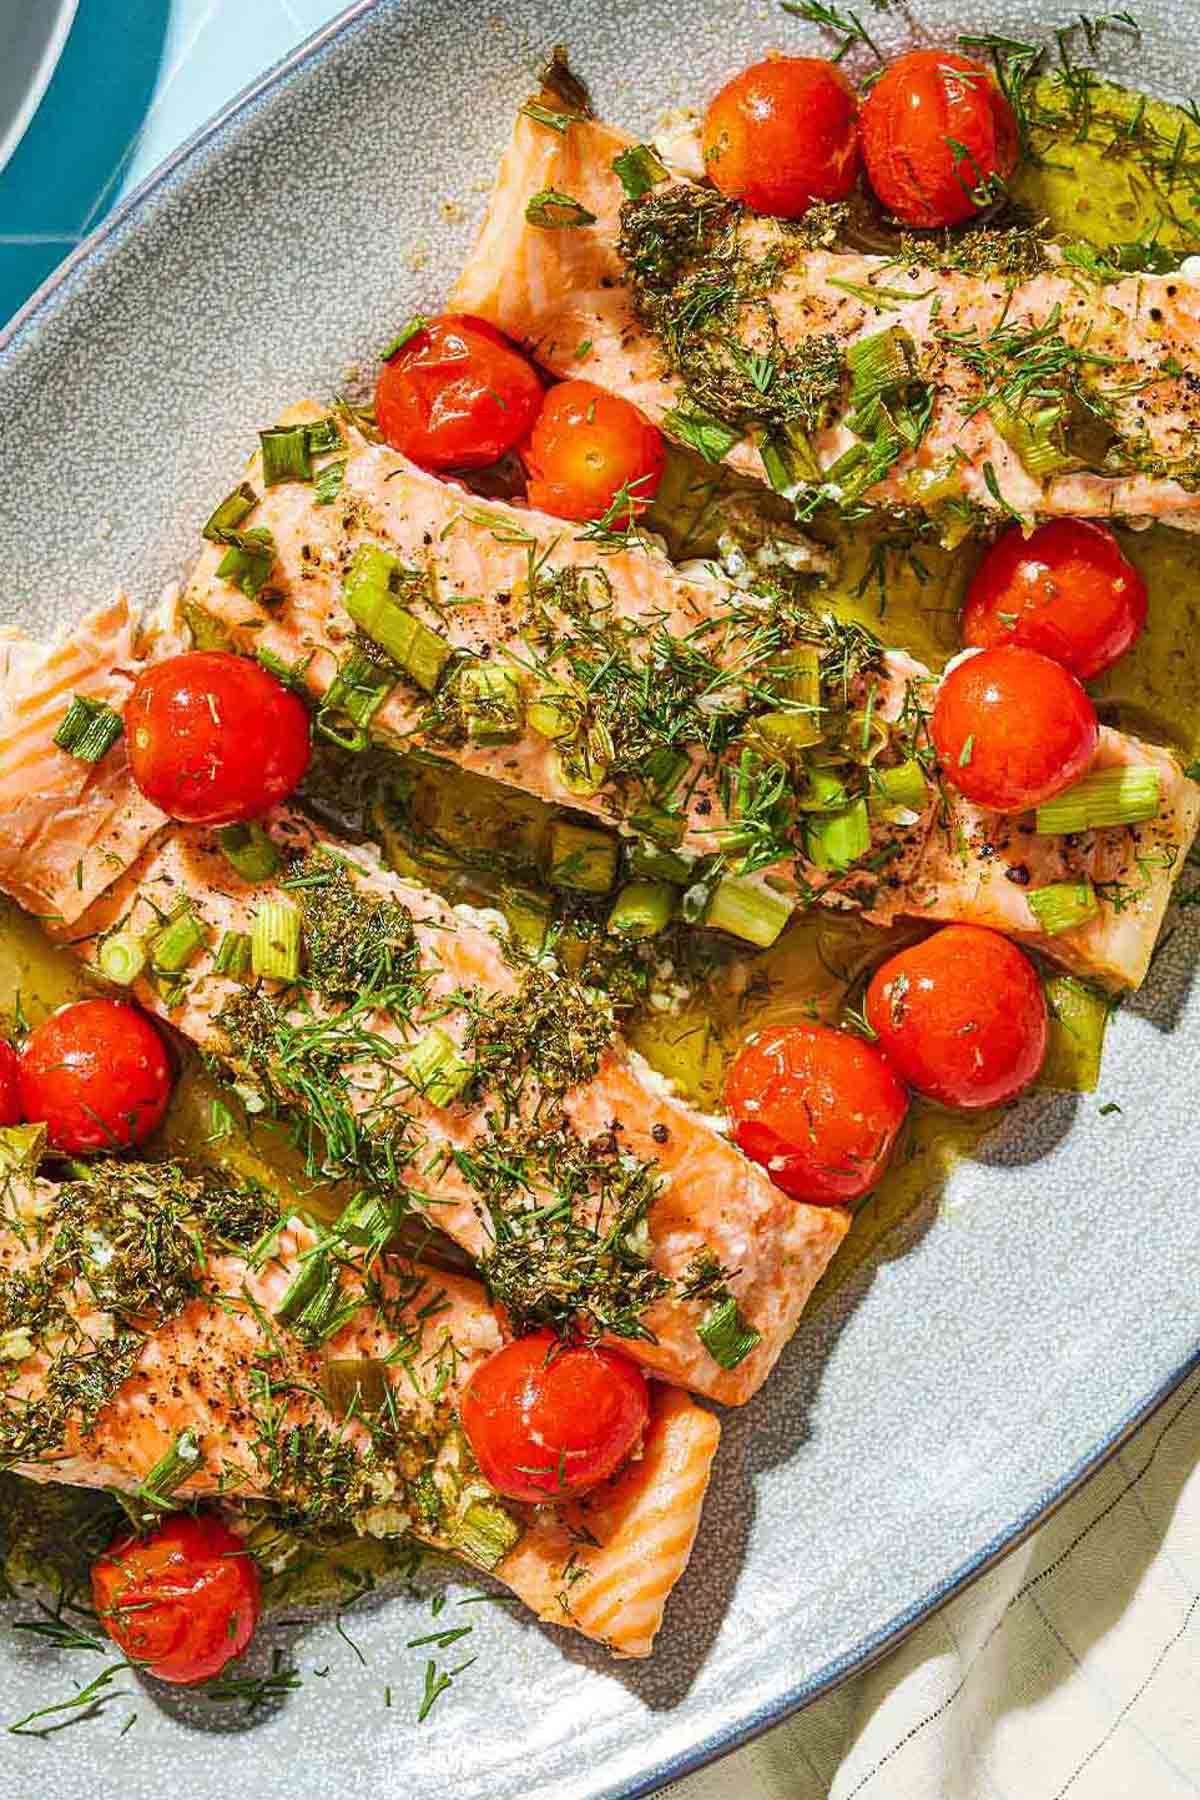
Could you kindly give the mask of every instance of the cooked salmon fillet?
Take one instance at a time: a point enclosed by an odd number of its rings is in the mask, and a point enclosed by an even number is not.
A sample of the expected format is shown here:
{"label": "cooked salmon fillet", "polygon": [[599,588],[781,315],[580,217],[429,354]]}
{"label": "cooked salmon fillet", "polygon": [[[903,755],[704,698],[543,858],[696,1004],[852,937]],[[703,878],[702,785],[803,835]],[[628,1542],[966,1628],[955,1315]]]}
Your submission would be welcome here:
{"label": "cooked salmon fillet", "polygon": [[[652,669],[654,635],[661,626],[682,640],[704,629],[716,660],[735,666],[746,635],[746,596],[718,580],[685,579],[652,550],[618,551],[601,557],[570,526],[536,512],[465,497],[388,449],[357,440],[346,458],[342,506],[316,505],[312,487],[294,483],[265,491],[253,516],[272,532],[277,552],[270,599],[253,602],[216,574],[220,550],[205,548],[186,590],[185,603],[219,625],[234,648],[266,654],[297,671],[314,696],[326,696],[350,650],[353,628],[342,602],[343,574],[362,543],[383,544],[421,575],[429,599],[408,604],[458,648],[469,653],[500,646],[524,669],[537,654],[524,635],[530,559],[541,571],[541,612],[554,614],[553,575],[563,569],[603,583],[606,603],[645,638],[645,660]],[[1151,762],[1161,771],[1162,799],[1158,818],[1144,828],[1107,830],[1069,843],[1031,838],[1031,821],[983,814],[947,791],[941,805],[931,784],[925,806],[904,825],[874,817],[869,852],[843,876],[815,868],[801,853],[764,871],[774,887],[797,901],[859,906],[879,924],[904,916],[999,925],[1083,974],[1120,987],[1137,987],[1146,972],[1166,906],[1196,830],[1200,791],[1170,754],[1107,730],[1097,768],[1113,761]],[[399,682],[376,712],[372,728],[386,743],[424,746],[477,772],[627,828],[644,800],[637,783],[610,783],[593,794],[575,794],[563,781],[553,745],[527,726],[517,742],[491,747],[425,733],[428,701],[411,682]],[[887,649],[854,677],[850,705],[894,726],[905,747],[929,753],[924,724],[935,690],[930,671],[905,653]],[[729,838],[720,777],[725,761],[691,745],[682,849],[698,856],[718,849]],[[1040,932],[1018,880],[1035,887],[1060,878],[1063,870],[1090,875],[1100,888],[1102,915],[1090,925],[1049,938]],[[1019,873],[1005,880],[1002,847],[1010,840],[1022,848],[1008,863]],[[730,616],[740,620],[737,638],[721,625]]]}
{"label": "cooked salmon fillet", "polygon": [[[928,478],[955,474],[959,496],[987,511],[1011,510],[1027,518],[1044,515],[1151,517],[1194,528],[1200,514],[1196,451],[1200,422],[1200,281],[1183,274],[1133,276],[1101,285],[1058,260],[1024,281],[907,265],[882,257],[808,248],[785,223],[746,214],[735,229],[738,252],[759,265],[772,259],[767,296],[784,352],[830,338],[842,349],[894,325],[907,332],[916,351],[916,372],[933,390],[933,415],[918,449],[906,451],[862,497],[865,504],[933,505]],[[632,141],[606,124],[581,120],[559,133],[521,114],[503,157],[477,243],[450,296],[450,309],[481,316],[505,330],[557,375],[585,377],[630,399],[670,434],[685,390],[679,375],[668,368],[662,344],[640,321],[618,247],[625,192],[611,165]],[[1085,358],[1077,366],[1123,450],[1121,474],[1082,470],[1042,479],[1030,474],[984,404],[989,385],[1053,342]],[[596,218],[578,228],[543,229],[526,220],[527,203],[545,189],[569,195]],[[820,467],[827,471],[855,442],[844,398],[809,439]],[[745,351],[764,351],[763,305],[757,300],[741,309],[738,328]],[[732,467],[765,480],[758,444],[745,435],[724,456]],[[642,206],[666,191],[656,186]]]}
{"label": "cooked salmon fillet", "polygon": [[[317,1160],[327,1172],[361,1174],[363,1156],[397,1157],[381,1178],[406,1187],[415,1205],[491,1269],[497,1249],[497,1206],[509,1231],[528,1210],[575,1192],[572,1212],[587,1212],[586,1245],[600,1258],[611,1315],[640,1335],[613,1334],[628,1353],[673,1381],[730,1404],[745,1401],[762,1385],[848,1225],[845,1211],[797,1204],[622,1045],[603,1002],[554,969],[517,965],[493,923],[381,868],[368,852],[348,850],[284,807],[263,821],[282,854],[279,878],[250,885],[235,873],[211,831],[170,824],[120,875],[106,863],[108,886],[91,907],[55,932],[93,964],[112,929],[145,934],[185,899],[205,938],[178,989],[149,975],[138,982],[139,999],[323,1139]],[[254,991],[278,996],[278,1010],[264,1015],[243,983],[217,971],[216,960],[227,932],[250,932],[254,915],[272,900],[303,907],[311,946],[325,927],[311,910],[323,895],[355,920],[338,954],[353,955],[353,941],[391,941],[399,962],[387,1003],[276,983]],[[720,1367],[697,1330],[722,1295],[731,1296],[760,1339],[734,1368]],[[407,1063],[416,1046],[433,1042],[462,1060],[467,1078],[461,1099],[421,1090]],[[620,1217],[634,1230],[645,1211],[646,1263],[602,1242]],[[511,1190],[494,1176],[526,1143],[540,1147]],[[41,803],[52,811],[56,794],[44,788]],[[298,863],[301,886],[285,885]],[[100,644],[91,625],[80,636]]]}
{"label": "cooked salmon fillet", "polygon": [[[688,1562],[719,1433],[717,1419],[677,1391],[652,1383],[650,1423],[641,1448],[617,1475],[580,1501],[531,1507],[498,1499],[479,1474],[456,1422],[456,1404],[475,1367],[503,1342],[500,1327],[478,1283],[385,1255],[369,1263],[343,1246],[336,1277],[354,1313],[322,1346],[306,1340],[280,1316],[286,1294],[319,1240],[301,1219],[288,1220],[256,1252],[211,1227],[218,1206],[237,1215],[238,1204],[175,1167],[113,1163],[61,1191],[45,1181],[9,1176],[0,1242],[0,1320],[29,1316],[30,1298],[48,1274],[52,1296],[39,1329],[8,1332],[0,1405],[0,1461],[29,1477],[136,1493],[181,1442],[192,1455],[168,1503],[208,1497],[267,1500],[385,1537],[406,1531],[439,1548],[470,1555],[498,1527],[492,1553],[475,1556],[546,1621],[581,1631],[623,1656],[649,1655],[669,1595]],[[366,1360],[387,1384],[389,1404],[346,1405]],[[340,1416],[326,1396],[331,1367],[351,1370]],[[191,1217],[176,1197],[207,1190],[211,1211]],[[247,1195],[239,1216],[261,1225],[262,1202]],[[171,1303],[148,1297],[155,1278],[171,1280]],[[135,1318],[123,1309],[129,1287],[142,1289]],[[187,1228],[184,1269],[172,1236]]]}

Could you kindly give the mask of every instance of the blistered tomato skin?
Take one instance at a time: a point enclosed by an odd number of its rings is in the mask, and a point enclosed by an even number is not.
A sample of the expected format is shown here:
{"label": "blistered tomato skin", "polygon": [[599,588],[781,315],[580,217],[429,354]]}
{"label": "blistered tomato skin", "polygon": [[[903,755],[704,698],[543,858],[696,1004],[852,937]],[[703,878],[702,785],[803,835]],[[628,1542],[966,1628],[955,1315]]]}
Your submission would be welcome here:
{"label": "blistered tomato skin", "polygon": [[931,49],[911,51],[890,64],[868,94],[861,115],[862,152],[868,181],[884,207],[906,223],[924,228],[962,224],[992,199],[1016,167],[1020,138],[1014,112],[987,67],[955,52]]}
{"label": "blistered tomato skin", "polygon": [[486,467],[525,439],[542,404],[543,386],[531,363],[495,326],[470,316],[448,314],[430,320],[385,363],[376,383],[375,403],[376,421],[386,442],[422,468],[435,472]]}
{"label": "blistered tomato skin", "polygon": [[948,926],[887,960],[873,976],[866,996],[866,1018],[898,1074],[918,1093],[955,1109],[977,1109],[997,1106],[1015,1098],[1036,1077],[1045,1056],[1048,1026],[1043,990],[1032,962],[1016,945],[998,933],[975,926]]}
{"label": "blistered tomato skin", "polygon": [[144,1537],[122,1534],[92,1566],[92,1594],[96,1612],[109,1634],[128,1657],[160,1680],[177,1685],[191,1685],[215,1676],[250,1644],[260,1612],[260,1586],[256,1563],[239,1538],[211,1515],[181,1513],[169,1516]]}
{"label": "blistered tomato skin", "polygon": [[21,1055],[18,1080],[22,1116],[31,1123],[46,1123],[49,1147],[66,1154],[112,1153],[144,1142],[163,1120],[174,1080],[164,1041],[148,1018],[131,1004],[100,998],[77,1002],[52,1015],[33,1031]]}
{"label": "blistered tomato skin", "polygon": [[721,89],[708,108],[703,125],[703,150],[706,169],[717,190],[762,214],[789,219],[799,218],[817,201],[833,202],[849,196],[859,171],[857,103],[852,87],[838,68],[821,58],[771,58],[747,68]]}
{"label": "blistered tomato skin", "polygon": [[483,1476],[497,1492],[511,1499],[533,1503],[581,1495],[614,1474],[639,1444],[649,1421],[649,1392],[644,1375],[628,1357],[607,1348],[562,1344],[546,1329],[504,1346],[476,1369],[463,1395],[459,1417]]}
{"label": "blistered tomato skin", "polygon": [[13,1046],[6,1040],[0,1040],[0,1128],[16,1125],[22,1120],[19,1089],[19,1058]]}
{"label": "blistered tomato skin", "polygon": [[647,506],[657,490],[665,464],[665,446],[661,433],[628,401],[582,379],[570,379],[550,389],[523,454],[529,475],[527,496],[530,506],[562,518],[586,522],[604,515],[623,492],[625,502],[618,505],[614,526],[625,527]]}
{"label": "blistered tomato skin", "polygon": [[821,1025],[797,1024],[771,1027],[753,1036],[730,1068],[724,1097],[734,1125],[734,1140],[746,1155],[763,1167],[777,1186],[797,1200],[828,1205],[854,1201],[876,1184],[886,1166],[908,1107],[905,1089],[878,1048],[860,1038]]}
{"label": "blistered tomato skin", "polygon": [[986,649],[1012,643],[1041,653],[1062,664],[1081,680],[1093,679],[1117,662],[1131,647],[1143,629],[1147,613],[1147,593],[1144,581],[1107,525],[1092,520],[1058,519],[1039,525],[1027,539],[1017,524],[1005,532],[987,552],[971,583],[961,619],[964,644]]}
{"label": "blistered tomato skin", "polygon": [[188,652],[149,667],[139,676],[124,710],[125,733],[131,771],[141,792],[171,817],[184,822],[216,826],[256,818],[287,797],[305,774],[311,750],[308,714],[303,702],[256,661],[224,652]]}
{"label": "blistered tomato skin", "polygon": [[1019,813],[1035,807],[1086,775],[1099,745],[1099,728],[1093,704],[1077,679],[1061,665],[1032,650],[1014,646],[985,650],[964,657],[946,673],[936,693],[930,732],[945,781],[977,805],[1002,813]]}

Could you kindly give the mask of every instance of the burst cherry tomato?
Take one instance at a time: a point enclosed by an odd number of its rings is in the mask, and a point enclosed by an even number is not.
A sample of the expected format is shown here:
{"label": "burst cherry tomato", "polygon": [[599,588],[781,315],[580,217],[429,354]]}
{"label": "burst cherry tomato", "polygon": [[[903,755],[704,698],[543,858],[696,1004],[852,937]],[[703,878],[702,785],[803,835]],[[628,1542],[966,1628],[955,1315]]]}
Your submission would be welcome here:
{"label": "burst cherry tomato", "polygon": [[879,1181],[908,1108],[905,1090],[879,1049],[861,1039],[828,1027],[804,1023],[771,1027],[753,1036],[732,1065],[726,1083],[725,1100],[734,1122],[734,1140],[747,1155],[763,1166],[777,1186],[796,1199],[819,1204],[838,1204],[858,1198]]}
{"label": "burst cherry tomato", "polygon": [[543,389],[537,373],[523,354],[500,332],[487,322],[464,315],[445,315],[430,320],[385,363],[376,385],[375,406],[378,425],[386,441],[421,467],[432,471],[479,468],[494,462],[526,436],[542,403]]}
{"label": "burst cherry tomato", "polygon": [[617,524],[628,524],[634,514],[643,510],[658,488],[666,459],[662,436],[627,399],[606,392],[589,381],[574,378],[549,390],[524,454],[529,473],[528,498],[530,505],[560,517],[583,521],[601,517],[623,490],[629,504],[619,506]]}
{"label": "burst cherry tomato", "polygon": [[820,58],[772,58],[749,67],[723,87],[710,104],[703,125],[704,162],[711,179],[720,191],[761,213],[791,219],[801,217],[815,201],[844,200],[855,184],[859,166],[857,106],[852,88],[838,68]]}
{"label": "burst cherry tomato", "polygon": [[984,648],[1013,643],[1049,656],[1083,680],[1095,677],[1115,663],[1133,644],[1145,624],[1148,594],[1141,576],[1122,551],[1110,527],[1091,520],[1059,519],[1040,525],[1027,539],[1015,524],[988,551],[972,580],[962,618],[963,643]]}
{"label": "burst cherry tomato", "polygon": [[649,1390],[640,1369],[628,1357],[607,1348],[559,1344],[551,1332],[541,1331],[502,1347],[475,1371],[461,1400],[460,1419],[483,1475],[498,1492],[516,1500],[539,1502],[582,1494],[613,1474],[637,1446],[649,1421]]}
{"label": "burst cherry tomato", "polygon": [[123,715],[131,770],[139,789],[168,815],[188,823],[219,825],[256,818],[286,797],[303,777],[310,755],[309,721],[304,703],[257,662],[225,652],[209,651],[183,653],[147,668],[137,679]]}
{"label": "burst cherry tomato", "polygon": [[92,1591],[95,1608],[109,1634],[129,1658],[163,1681],[191,1685],[213,1676],[247,1647],[257,1624],[260,1602],[259,1578],[254,1559],[238,1537],[211,1515],[180,1513],[166,1518],[146,1536],[121,1535],[92,1566]]}
{"label": "burst cherry tomato", "polygon": [[1047,1012],[1041,984],[1030,958],[997,932],[974,926],[948,926],[887,960],[873,976],[866,996],[866,1016],[888,1058],[905,1081],[918,1092],[953,1108],[985,1108],[1011,1100],[1036,1077],[1044,1058],[1047,1038]]}
{"label": "burst cherry tomato", "polygon": [[0,1128],[15,1125],[22,1120],[19,1092],[19,1059],[13,1046],[5,1040],[0,1040]]}
{"label": "burst cherry tomato", "polygon": [[1094,707],[1077,679],[1059,664],[1034,651],[1015,646],[980,651],[965,658],[951,668],[939,686],[932,716],[932,736],[945,780],[976,804],[998,812],[1015,813],[1035,807],[1086,774],[1097,749],[1099,729]]}
{"label": "burst cherry tomato", "polygon": [[143,1142],[161,1122],[170,1096],[173,1076],[163,1040],[147,1017],[130,1004],[98,997],[76,1003],[52,1015],[33,1031],[20,1058],[19,1087],[22,1114],[29,1122],[45,1122],[50,1147],[67,1154],[115,1151]]}
{"label": "burst cherry tomato", "polygon": [[868,180],[883,205],[908,224],[927,228],[957,224],[971,217],[1011,175],[1018,158],[1019,135],[1013,110],[985,66],[953,51],[913,50],[890,64],[868,95],[861,114],[862,151]]}

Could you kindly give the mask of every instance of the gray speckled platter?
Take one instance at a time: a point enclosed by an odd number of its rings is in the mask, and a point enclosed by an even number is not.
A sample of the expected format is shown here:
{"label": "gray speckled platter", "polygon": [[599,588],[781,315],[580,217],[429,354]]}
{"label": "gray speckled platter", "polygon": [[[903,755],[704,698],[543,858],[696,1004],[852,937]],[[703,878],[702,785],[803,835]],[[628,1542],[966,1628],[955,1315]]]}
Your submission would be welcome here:
{"label": "gray speckled platter", "polygon": [[[387,1800],[588,1800],[640,1793],[761,1728],[879,1649],[1011,1541],[1194,1363],[1200,1338],[1197,1077],[1200,995],[1189,991],[1197,935],[1176,929],[1144,994],[1116,1021],[1099,1096],[1027,1102],[985,1153],[912,1214],[856,1282],[811,1314],[764,1395],[728,1421],[693,1568],[676,1593],[654,1661],[625,1667],[503,1608],[475,1609],[477,1661],[419,1729],[413,1722],[426,1652],[404,1648],[429,1622],[428,1608],[401,1596],[359,1609],[349,1627],[365,1661],[326,1624],[282,1638],[307,1678],[303,1689],[247,1723],[233,1710],[180,1706],[148,1692],[48,1741],[0,1736],[0,1791],[14,1797],[50,1780],[59,1799],[255,1796],[278,1800],[354,1791]],[[326,391],[414,310],[434,308],[469,239],[494,162],[540,49],[565,38],[608,115],[645,130],[664,105],[703,96],[753,51],[813,39],[766,0],[508,0],[502,11],[454,0],[392,0],[357,9],[204,133],[37,296],[0,347],[0,558],[4,620],[57,628],[121,580],[147,601],[193,554],[196,530],[260,425],[297,394]],[[1188,76],[1199,15],[1189,1],[1146,8],[1137,78],[1170,96]],[[64,1694],[93,1671],[3,1641],[4,1717]],[[924,0],[924,26],[1038,31],[1029,1]],[[891,13],[870,27],[892,45],[916,27]]]}

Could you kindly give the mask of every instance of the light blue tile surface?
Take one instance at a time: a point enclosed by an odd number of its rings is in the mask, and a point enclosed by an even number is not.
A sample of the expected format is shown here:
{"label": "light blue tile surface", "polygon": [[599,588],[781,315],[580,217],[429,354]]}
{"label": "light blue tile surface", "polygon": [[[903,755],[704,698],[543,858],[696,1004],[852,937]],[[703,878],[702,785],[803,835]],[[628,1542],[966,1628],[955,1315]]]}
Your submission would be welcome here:
{"label": "light blue tile surface", "polygon": [[340,12],[345,0],[81,0],[76,23],[40,110],[0,181],[0,322],[8,318],[107,211],[212,114],[309,34]]}

